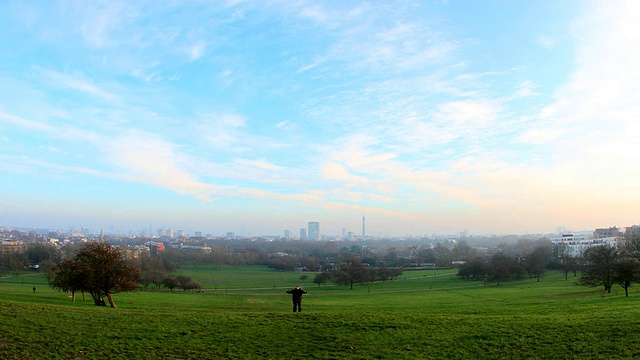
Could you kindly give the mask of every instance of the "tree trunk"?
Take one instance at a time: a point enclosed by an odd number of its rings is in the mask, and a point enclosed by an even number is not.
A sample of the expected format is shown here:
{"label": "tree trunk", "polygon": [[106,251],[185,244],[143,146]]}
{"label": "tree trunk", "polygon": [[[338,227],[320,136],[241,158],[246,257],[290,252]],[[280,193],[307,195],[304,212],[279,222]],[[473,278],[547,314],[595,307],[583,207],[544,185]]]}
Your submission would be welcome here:
{"label": "tree trunk", "polygon": [[115,302],[113,300],[111,294],[107,292],[106,295],[109,301],[111,308],[116,308]]}
{"label": "tree trunk", "polygon": [[75,302],[75,290],[70,291],[72,292],[72,302]]}

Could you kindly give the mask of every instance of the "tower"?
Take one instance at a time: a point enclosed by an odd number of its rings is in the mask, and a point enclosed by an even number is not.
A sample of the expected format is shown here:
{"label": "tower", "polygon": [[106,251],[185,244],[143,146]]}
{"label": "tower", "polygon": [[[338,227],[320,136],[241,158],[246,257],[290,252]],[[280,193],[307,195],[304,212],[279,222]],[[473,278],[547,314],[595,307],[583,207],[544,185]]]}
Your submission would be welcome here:
{"label": "tower", "polygon": [[365,217],[363,214],[362,221],[362,237],[364,241],[365,238]]}
{"label": "tower", "polygon": [[309,222],[308,225],[308,239],[311,240],[320,240],[320,233],[319,222]]}

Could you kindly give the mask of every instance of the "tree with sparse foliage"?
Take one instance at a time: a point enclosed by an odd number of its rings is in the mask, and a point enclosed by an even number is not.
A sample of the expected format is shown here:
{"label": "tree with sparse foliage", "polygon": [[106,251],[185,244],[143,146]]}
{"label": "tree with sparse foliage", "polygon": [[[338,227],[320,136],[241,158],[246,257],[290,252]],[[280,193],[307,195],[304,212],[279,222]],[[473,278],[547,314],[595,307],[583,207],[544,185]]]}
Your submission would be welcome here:
{"label": "tree with sparse foliage", "polygon": [[325,284],[329,281],[331,280],[331,274],[328,272],[324,272],[316,274],[313,280],[314,283],[318,284],[319,288],[321,285],[321,284]]}
{"label": "tree with sparse foliage", "polygon": [[348,257],[339,265],[337,269],[333,271],[332,277],[334,282],[339,285],[348,285],[352,290],[355,283],[365,283],[371,280],[369,270],[361,261],[354,257]]}
{"label": "tree with sparse foliage", "polygon": [[605,244],[603,245],[591,247],[584,252],[583,257],[584,264],[582,268],[581,275],[579,282],[581,285],[594,287],[603,286],[606,292],[610,294],[612,286],[615,282],[616,264],[619,259],[618,249],[614,246]]}
{"label": "tree with sparse foliage", "polygon": [[545,272],[546,268],[546,260],[547,258],[546,253],[546,249],[542,247],[537,247],[539,248],[534,249],[531,253],[527,254],[524,260],[524,267],[530,277],[534,277],[538,279],[537,280],[539,283],[541,275]]}
{"label": "tree with sparse foliage", "polygon": [[162,285],[169,289],[171,293],[172,291],[173,293],[173,289],[177,287],[179,287],[180,284],[176,278],[170,275],[170,276],[165,277],[162,282]]}
{"label": "tree with sparse foliage", "polygon": [[485,264],[483,259],[479,257],[469,259],[465,264],[463,264],[460,268],[458,272],[458,276],[466,279],[481,280],[485,279],[486,276],[489,271],[487,264]]}

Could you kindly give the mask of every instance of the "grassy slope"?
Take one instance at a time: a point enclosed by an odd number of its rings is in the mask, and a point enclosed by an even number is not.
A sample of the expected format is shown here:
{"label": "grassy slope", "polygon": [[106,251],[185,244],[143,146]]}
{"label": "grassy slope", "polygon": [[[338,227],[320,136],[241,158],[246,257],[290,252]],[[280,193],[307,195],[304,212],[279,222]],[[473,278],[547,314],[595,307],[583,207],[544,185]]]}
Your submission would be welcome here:
{"label": "grassy slope", "polygon": [[[635,291],[626,299],[621,292],[602,299],[600,289],[577,287],[557,274],[550,274],[539,283],[529,280],[494,286],[461,288],[478,283],[460,281],[447,275],[433,277],[431,273],[406,273],[399,280],[354,288],[309,286],[301,314],[290,313],[290,300],[278,283],[297,283],[300,273],[279,273],[259,268],[231,268],[220,271],[199,268],[181,270],[204,284],[214,278],[223,278],[234,287],[207,291],[202,294],[151,292],[116,294],[117,309],[94,307],[90,301],[71,303],[64,295],[39,285],[36,295],[31,290],[32,285],[0,285],[0,359],[61,358],[146,358],[191,359],[214,358],[404,358],[575,358],[630,358],[640,356],[639,294]],[[434,290],[428,291],[429,282]]]}

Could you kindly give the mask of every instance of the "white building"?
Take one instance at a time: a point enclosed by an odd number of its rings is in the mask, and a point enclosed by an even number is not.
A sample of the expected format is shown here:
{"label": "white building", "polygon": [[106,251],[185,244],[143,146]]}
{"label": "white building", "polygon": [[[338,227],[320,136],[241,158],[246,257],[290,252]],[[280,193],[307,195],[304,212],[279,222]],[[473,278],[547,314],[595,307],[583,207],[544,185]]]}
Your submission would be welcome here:
{"label": "white building", "polygon": [[565,248],[558,251],[558,254],[565,254],[574,257],[581,257],[588,248],[595,246],[601,246],[606,244],[614,246],[617,246],[619,238],[617,237],[611,237],[596,239],[591,239],[587,240],[585,236],[575,236],[572,234],[567,234],[560,237],[551,239],[553,246],[561,247]]}

